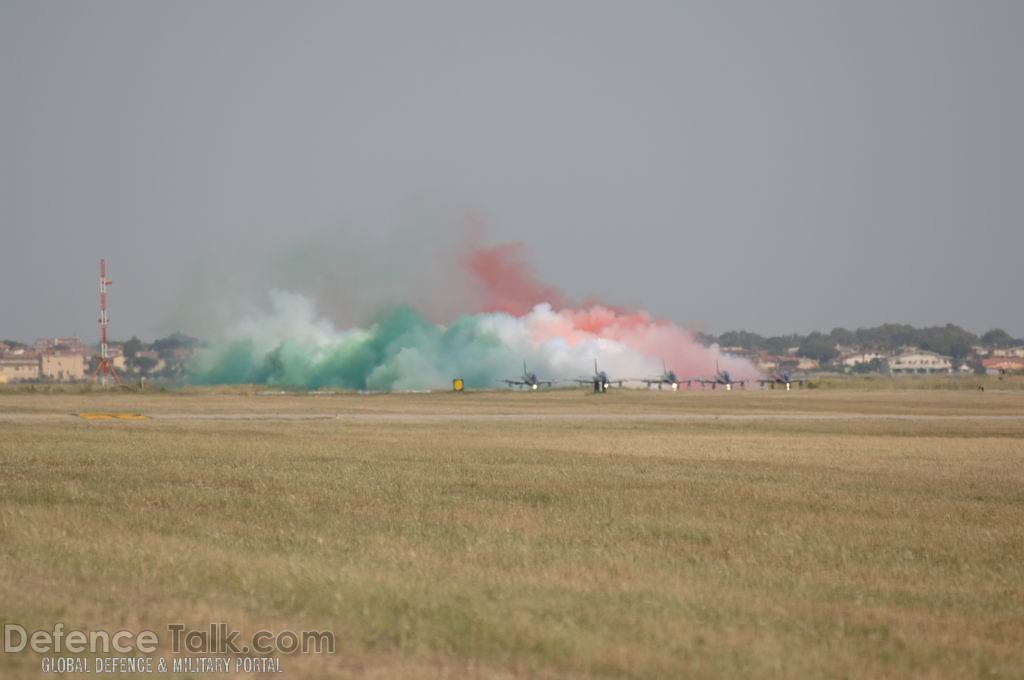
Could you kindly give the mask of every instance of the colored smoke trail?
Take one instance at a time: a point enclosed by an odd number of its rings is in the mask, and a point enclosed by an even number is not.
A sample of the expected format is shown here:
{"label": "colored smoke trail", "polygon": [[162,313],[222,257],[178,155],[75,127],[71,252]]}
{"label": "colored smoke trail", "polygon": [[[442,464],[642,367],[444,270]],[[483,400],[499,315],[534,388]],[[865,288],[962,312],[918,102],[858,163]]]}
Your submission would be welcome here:
{"label": "colored smoke trail", "polygon": [[271,291],[269,310],[252,315],[197,356],[191,371],[192,381],[201,384],[265,384],[297,387],[384,390],[446,388],[454,376],[463,377],[470,386],[489,387],[518,376],[524,359],[542,379],[570,380],[591,375],[595,358],[613,380],[639,379],[660,374],[662,360],[682,377],[712,376],[717,361],[736,378],[750,378],[758,374],[747,360],[719,354],[717,347],[705,348],[686,330],[641,311],[630,312],[599,304],[576,308],[560,290],[537,281],[526,262],[521,244],[482,247],[473,241],[460,258],[478,310],[459,315],[448,324],[433,323],[411,307],[402,306],[361,327],[341,329],[319,315],[310,297],[284,291]]}
{"label": "colored smoke trail", "polygon": [[536,304],[547,303],[556,308],[567,306],[566,297],[556,288],[537,281],[526,262],[524,246],[517,242],[484,248],[474,241],[462,259],[462,263],[474,280],[484,297],[481,312],[503,312],[515,315],[527,314]]}

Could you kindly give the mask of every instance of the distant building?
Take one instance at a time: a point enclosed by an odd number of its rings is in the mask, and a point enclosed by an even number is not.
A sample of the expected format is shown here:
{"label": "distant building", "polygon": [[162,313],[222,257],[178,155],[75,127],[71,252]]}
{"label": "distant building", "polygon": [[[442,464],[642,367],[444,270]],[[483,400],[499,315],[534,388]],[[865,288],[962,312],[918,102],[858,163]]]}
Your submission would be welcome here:
{"label": "distant building", "polygon": [[[777,370],[784,371],[793,371],[798,370],[802,362],[808,361],[806,358],[788,355],[778,355],[760,354],[755,361],[755,366],[762,372],[766,373]],[[817,366],[815,361],[815,368]]]}
{"label": "distant building", "polygon": [[38,353],[32,350],[22,346],[23,347],[11,347],[4,353],[3,358],[13,358],[38,360]]}
{"label": "distant building", "polygon": [[[142,365],[144,369],[140,372],[152,374],[160,372],[166,367],[166,363],[157,351],[153,350],[141,350],[136,352],[133,359],[133,363],[136,370]],[[143,362],[149,363],[149,366],[145,366]]]}
{"label": "distant building", "polygon": [[796,370],[801,371],[808,371],[820,369],[820,361],[806,357],[798,357],[798,362],[796,366]]}
{"label": "distant building", "polygon": [[127,369],[127,361],[124,352],[123,343],[108,343],[108,356],[110,357],[114,370],[122,372]]}
{"label": "distant building", "polygon": [[914,375],[951,374],[953,367],[951,358],[932,352],[921,350],[917,350],[903,353],[884,359],[882,363],[882,372],[891,375]]}
{"label": "distant building", "polygon": [[841,362],[843,366],[852,367],[862,364],[866,364],[876,359],[881,360],[888,358],[888,355],[872,352],[859,352],[861,353],[850,354],[842,357]]}
{"label": "distant building", "polygon": [[41,356],[39,362],[39,373],[42,378],[55,381],[75,381],[85,379],[85,355],[78,353],[62,353],[46,353]]}
{"label": "distant building", "polygon": [[990,356],[994,357],[1020,357],[1024,358],[1024,346],[1017,346],[1017,347],[993,349]]}
{"label": "distant building", "polygon": [[998,375],[1020,371],[1024,371],[1024,357],[993,357],[982,360],[982,365],[985,369],[986,374],[991,375]]}
{"label": "distant building", "polygon": [[4,358],[0,360],[0,383],[7,383],[38,380],[40,373],[40,361],[36,358]]}
{"label": "distant building", "polygon": [[35,341],[33,348],[37,353],[65,353],[86,355],[90,352],[77,336],[67,336],[69,337],[49,338],[40,338]]}

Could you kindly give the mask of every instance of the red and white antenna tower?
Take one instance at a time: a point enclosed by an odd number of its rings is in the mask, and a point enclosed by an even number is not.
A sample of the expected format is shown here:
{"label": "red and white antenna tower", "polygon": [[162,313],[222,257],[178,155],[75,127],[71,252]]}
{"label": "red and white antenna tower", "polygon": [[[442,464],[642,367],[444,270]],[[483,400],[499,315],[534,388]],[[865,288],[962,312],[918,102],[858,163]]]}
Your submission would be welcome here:
{"label": "red and white antenna tower", "polygon": [[114,369],[112,360],[109,356],[107,332],[108,321],[107,308],[107,286],[114,282],[107,278],[105,260],[101,258],[100,265],[99,287],[100,293],[100,316],[99,320],[100,330],[100,353],[93,377],[99,377],[101,384],[105,387],[107,375],[111,376],[117,384],[121,384],[120,380]]}

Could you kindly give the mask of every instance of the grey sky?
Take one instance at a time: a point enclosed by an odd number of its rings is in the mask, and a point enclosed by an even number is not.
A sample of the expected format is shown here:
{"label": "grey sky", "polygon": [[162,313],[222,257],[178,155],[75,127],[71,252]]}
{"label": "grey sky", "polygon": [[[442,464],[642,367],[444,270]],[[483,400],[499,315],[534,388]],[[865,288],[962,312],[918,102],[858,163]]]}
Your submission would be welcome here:
{"label": "grey sky", "polygon": [[96,260],[105,255],[113,271],[112,335],[150,337],[172,329],[194,272],[231,288],[291,241],[325,233],[356,238],[399,225],[435,230],[433,219],[415,217],[421,204],[485,216],[492,241],[521,240],[531,248],[539,274],[580,299],[594,294],[682,322],[704,321],[712,332],[741,328],[772,333],[893,323],[960,323],[980,332],[997,325],[1024,336],[1021,265],[1024,249],[1024,5],[1020,1],[768,2],[47,2],[0,2],[0,336],[20,338],[68,334],[96,338]]}

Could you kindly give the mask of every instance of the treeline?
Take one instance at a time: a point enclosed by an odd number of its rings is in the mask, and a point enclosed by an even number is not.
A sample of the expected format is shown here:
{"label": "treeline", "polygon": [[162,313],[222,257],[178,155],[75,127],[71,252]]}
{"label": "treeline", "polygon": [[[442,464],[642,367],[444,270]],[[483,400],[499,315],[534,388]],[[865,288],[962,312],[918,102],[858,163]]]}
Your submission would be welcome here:
{"label": "treeline", "polygon": [[166,337],[158,339],[151,343],[145,343],[135,336],[123,343],[123,349],[126,359],[131,360],[140,352],[147,351],[154,351],[162,358],[171,358],[179,350],[184,349],[193,350],[203,345],[201,341],[181,333],[174,333]]}
{"label": "treeline", "polygon": [[994,348],[1024,345],[1024,339],[1016,339],[1002,329],[993,329],[979,336],[954,324],[921,328],[903,324],[885,324],[876,327],[855,329],[835,328],[830,333],[813,332],[807,335],[796,334],[767,337],[747,331],[729,331],[718,336],[702,335],[701,339],[707,344],[714,342],[723,347],[739,347],[750,352],[764,352],[775,355],[786,354],[790,348],[796,347],[799,355],[815,359],[825,364],[838,356],[837,345],[875,352],[895,352],[905,346],[912,346],[950,356],[961,362],[971,353],[971,348],[977,345]]}
{"label": "treeline", "polygon": [[139,375],[154,378],[179,378],[184,375],[185,364],[192,351],[202,346],[202,341],[179,333],[173,333],[172,335],[147,343],[134,336],[123,344],[123,352],[127,366],[130,371]]}

